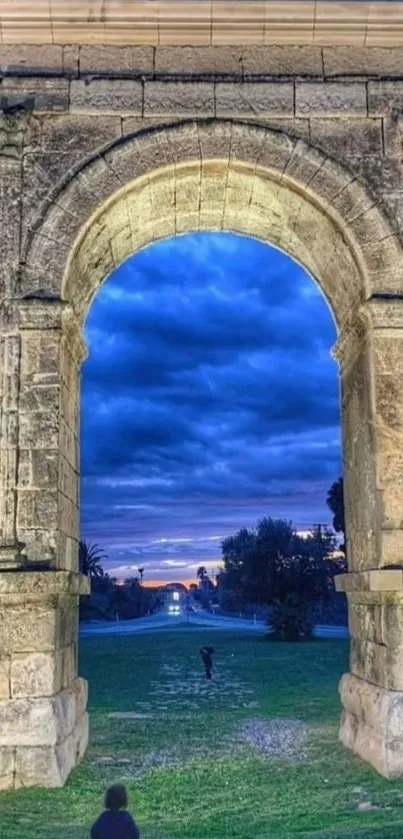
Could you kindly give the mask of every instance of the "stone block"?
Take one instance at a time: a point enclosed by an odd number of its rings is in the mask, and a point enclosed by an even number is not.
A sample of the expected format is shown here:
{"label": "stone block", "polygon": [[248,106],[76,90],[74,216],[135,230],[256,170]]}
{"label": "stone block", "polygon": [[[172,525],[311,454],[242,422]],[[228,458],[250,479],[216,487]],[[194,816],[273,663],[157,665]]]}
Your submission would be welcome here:
{"label": "stone block", "polygon": [[141,82],[129,79],[96,79],[91,81],[77,80],[72,80],[70,92],[70,113],[84,112],[88,113],[95,112],[138,114],[142,113],[143,90]]}
{"label": "stone block", "polygon": [[320,115],[330,117],[367,116],[367,96],[365,83],[357,82],[296,82],[295,100],[296,116],[308,116],[313,118]]}
{"label": "stone block", "polygon": [[[62,649],[59,654],[61,661],[61,688],[63,689],[68,687],[72,684],[76,684],[77,670],[77,647],[76,643],[73,643]],[[80,679],[79,681],[80,685],[76,690],[76,713],[78,719],[84,712],[87,705],[88,693],[87,688],[84,689],[81,684],[84,680]],[[78,700],[78,695],[82,697],[85,690],[85,703],[83,699]]]}
{"label": "stone block", "polygon": [[38,353],[38,363],[39,367],[38,372],[34,375],[35,381],[32,381],[33,376],[27,377],[24,382],[24,374],[21,375],[22,385],[20,395],[20,410],[25,413],[29,414],[36,411],[57,413],[59,405],[60,393],[59,383],[53,383],[59,378],[50,359],[47,373]]}
{"label": "stone block", "polygon": [[58,646],[67,647],[76,642],[78,633],[78,597],[65,596],[59,599],[57,630]]}
{"label": "stone block", "polygon": [[58,478],[59,462],[60,458],[58,452],[45,449],[34,449],[30,451],[32,467],[32,481],[33,487],[43,489],[49,488],[53,490],[57,486]]}
{"label": "stone block", "polygon": [[64,75],[69,77],[74,78],[78,76],[79,64],[79,47],[77,44],[63,45],[63,71]]}
{"label": "stone block", "polygon": [[31,44],[27,45],[21,44],[0,44],[0,70],[1,74],[31,76],[37,74],[43,75],[61,74],[63,69],[63,46],[52,44],[37,45]]}
{"label": "stone block", "polygon": [[84,679],[79,677],[74,680],[73,687],[75,694],[76,720],[79,720],[83,717],[87,708],[88,700],[88,682]]}
{"label": "stone block", "polygon": [[399,638],[395,645],[391,639],[377,643],[359,638],[352,638],[350,652],[350,667],[353,674],[361,678],[392,691],[403,691],[403,644]]}
{"label": "stone block", "polygon": [[346,46],[323,46],[323,60],[325,76],[396,76],[400,77],[403,64],[403,47],[380,47]]}
{"label": "stone block", "polygon": [[322,61],[321,48],[316,46],[272,45],[268,46],[255,45],[251,47],[243,47],[242,56],[244,75],[285,76],[322,76]]}
{"label": "stone block", "polygon": [[391,604],[383,604],[381,608],[382,634],[382,639],[385,644],[393,649],[399,649],[403,644],[403,606]]}
{"label": "stone block", "polygon": [[383,151],[382,126],[382,120],[378,119],[369,120],[365,119],[358,120],[354,119],[344,120],[331,119],[323,120],[313,118],[310,122],[310,136],[312,144],[320,147],[326,152],[337,158],[342,148],[343,154],[354,155],[382,155]]}
{"label": "stone block", "polygon": [[80,48],[79,65],[80,76],[91,75],[124,76],[130,74],[141,74],[153,71],[154,59],[154,49],[150,46],[114,46],[82,44]]}
{"label": "stone block", "polygon": [[63,115],[48,115],[41,119],[41,146],[43,152],[53,152],[57,151],[62,154],[73,152],[77,159],[86,159],[95,151],[107,145],[121,136],[121,124],[119,116],[95,115],[87,116],[83,114],[65,114]]}
{"label": "stone block", "polygon": [[78,566],[78,531],[73,537],[63,533],[59,528],[58,539],[58,549],[57,553],[58,557],[58,565],[60,569],[77,572]]}
{"label": "stone block", "polygon": [[341,699],[344,710],[341,721],[340,736],[342,743],[376,768],[378,772],[389,778],[403,776],[403,693],[399,691],[385,690],[350,674],[346,674],[342,677],[339,688]]}
{"label": "stone block", "polygon": [[52,486],[52,489],[32,490],[24,490],[19,491],[17,520],[23,529],[32,528],[44,529],[57,521],[58,511],[57,489]]}
{"label": "stone block", "polygon": [[76,536],[78,528],[78,521],[79,515],[77,501],[73,501],[65,496],[61,491],[59,497],[59,514],[60,512],[59,522],[61,530],[67,535],[71,537]]}
{"label": "stone block", "polygon": [[58,445],[59,423],[57,414],[52,413],[49,411],[32,411],[25,413],[21,413],[19,418],[20,424],[19,429],[21,449],[37,449],[41,448],[50,449],[57,449]]}
{"label": "stone block", "polygon": [[294,116],[294,87],[292,82],[254,82],[235,83],[217,82],[215,87],[216,105],[216,117],[228,116],[232,117],[241,116]]}
{"label": "stone block", "polygon": [[15,762],[15,749],[11,747],[0,747],[0,790],[8,790],[14,788]]}
{"label": "stone block", "polygon": [[233,46],[173,46],[169,47],[159,46],[155,48],[155,72],[165,74],[206,75],[211,76],[212,74],[221,75],[229,74],[241,77],[242,73],[243,58],[245,51],[241,47]]}
{"label": "stone block", "polygon": [[17,747],[15,759],[15,788],[35,786],[42,786],[52,788],[62,787],[71,771],[83,757],[88,743],[88,716],[86,715],[78,721],[74,729],[62,743],[53,746]]}
{"label": "stone block", "polygon": [[10,698],[10,656],[4,655],[0,655],[0,700],[2,700]]}
{"label": "stone block", "polygon": [[403,84],[399,81],[374,81],[368,81],[368,112],[369,116],[374,116],[383,117],[391,113],[393,109],[401,110],[403,103]]}
{"label": "stone block", "polygon": [[52,527],[49,521],[46,528],[40,529],[36,527],[26,528],[19,527],[18,536],[21,542],[25,545],[24,550],[29,561],[48,561],[54,565],[57,560],[57,521],[55,520]]}
{"label": "stone block", "polygon": [[43,652],[52,650],[58,646],[57,627],[57,610],[49,606],[32,603],[23,604],[21,608],[8,606],[3,600],[0,604],[0,649],[7,654],[18,652],[37,651]]}
{"label": "stone block", "polygon": [[214,84],[210,82],[176,82],[146,81],[144,89],[144,116],[163,116],[167,115],[178,116],[213,116],[215,108],[214,99]]}
{"label": "stone block", "polygon": [[30,79],[14,77],[4,77],[2,84],[2,96],[6,97],[8,104],[18,106],[28,98],[32,99],[33,108],[34,112],[41,113],[68,111],[69,105],[69,80],[61,78],[43,78],[38,76]]}
{"label": "stone block", "polygon": [[0,746],[8,746],[19,747],[23,746],[32,747],[54,746],[63,742],[74,730],[76,723],[76,691],[72,686],[54,696],[33,698],[24,698],[5,700],[0,703]]}
{"label": "stone block", "polygon": [[355,603],[349,603],[348,611],[349,619],[349,629],[351,637],[363,641],[365,640],[381,644],[383,643],[382,622],[382,607],[378,604],[370,604],[370,605]]}
{"label": "stone block", "polygon": [[58,651],[46,653],[13,654],[11,661],[11,669],[10,673],[11,683],[11,696],[16,699],[20,698],[49,696],[59,692],[62,687],[62,653]]}

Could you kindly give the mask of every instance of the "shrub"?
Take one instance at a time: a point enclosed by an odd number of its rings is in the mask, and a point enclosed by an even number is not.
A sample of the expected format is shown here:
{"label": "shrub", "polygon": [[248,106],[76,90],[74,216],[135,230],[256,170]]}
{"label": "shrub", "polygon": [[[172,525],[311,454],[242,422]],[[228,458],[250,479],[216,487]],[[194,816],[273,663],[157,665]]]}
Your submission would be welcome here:
{"label": "shrub", "polygon": [[269,632],[267,637],[271,640],[292,641],[305,640],[312,637],[312,625],[308,617],[308,609],[307,602],[296,593],[288,593],[282,601],[275,601],[272,608]]}

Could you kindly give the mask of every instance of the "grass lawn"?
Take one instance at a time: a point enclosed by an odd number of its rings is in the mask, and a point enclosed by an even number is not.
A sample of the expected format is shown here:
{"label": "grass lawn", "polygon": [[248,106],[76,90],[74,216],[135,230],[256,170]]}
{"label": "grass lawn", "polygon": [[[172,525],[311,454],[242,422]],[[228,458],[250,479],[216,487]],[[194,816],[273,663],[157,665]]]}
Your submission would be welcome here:
{"label": "grass lawn", "polygon": [[[346,641],[315,641],[299,645],[273,644],[253,634],[178,630],[167,633],[126,637],[85,638],[81,642],[81,672],[90,681],[91,744],[85,761],[73,774],[63,790],[30,789],[0,794],[0,839],[89,839],[88,827],[98,814],[105,786],[120,779],[129,787],[133,812],[139,822],[144,839],[262,839],[292,837],[315,839],[394,839],[403,836],[403,781],[387,782],[337,743],[339,707],[337,685],[340,674],[347,669],[348,647]],[[216,675],[212,684],[203,681],[198,649],[205,642],[215,646]]]}

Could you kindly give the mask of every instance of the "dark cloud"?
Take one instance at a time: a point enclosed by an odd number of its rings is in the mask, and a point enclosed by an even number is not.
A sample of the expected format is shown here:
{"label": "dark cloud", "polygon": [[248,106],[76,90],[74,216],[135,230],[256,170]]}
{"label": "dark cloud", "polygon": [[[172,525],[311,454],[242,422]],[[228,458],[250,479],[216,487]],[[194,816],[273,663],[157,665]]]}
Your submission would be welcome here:
{"label": "dark cloud", "polygon": [[[324,503],[328,486],[340,472],[339,410],[337,368],[328,351],[336,338],[333,318],[315,282],[286,255],[259,242],[230,234],[194,234],[156,244],[131,258],[106,281],[90,309],[86,329],[91,352],[83,370],[82,449],[82,527],[85,537],[101,541],[110,554],[112,567],[142,560],[151,574],[186,576],[200,559],[218,561],[219,537],[266,514],[288,516],[301,528],[329,517]],[[183,565],[163,565],[167,554]]]}

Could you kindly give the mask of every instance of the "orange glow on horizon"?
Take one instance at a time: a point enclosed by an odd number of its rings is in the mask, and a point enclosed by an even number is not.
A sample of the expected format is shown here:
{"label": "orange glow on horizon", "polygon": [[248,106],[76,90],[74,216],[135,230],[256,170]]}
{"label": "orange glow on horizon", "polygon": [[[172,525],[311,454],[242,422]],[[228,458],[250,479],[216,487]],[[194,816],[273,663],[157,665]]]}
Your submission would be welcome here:
{"label": "orange glow on horizon", "polygon": [[183,580],[179,579],[172,580],[152,579],[143,579],[143,587],[160,587],[168,585],[174,583],[180,583],[188,588],[190,585],[197,584],[196,580],[194,579]]}

